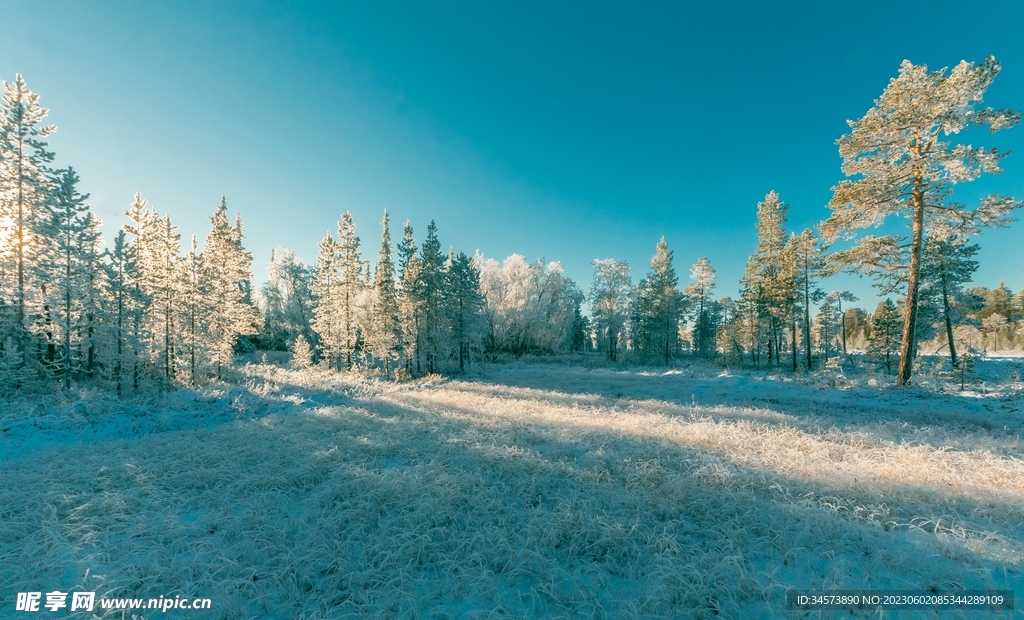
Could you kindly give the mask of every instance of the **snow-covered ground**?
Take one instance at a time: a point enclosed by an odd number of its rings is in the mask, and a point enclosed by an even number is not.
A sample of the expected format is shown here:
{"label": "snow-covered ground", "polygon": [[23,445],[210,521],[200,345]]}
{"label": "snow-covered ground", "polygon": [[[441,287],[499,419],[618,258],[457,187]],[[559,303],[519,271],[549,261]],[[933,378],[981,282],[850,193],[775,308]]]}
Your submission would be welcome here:
{"label": "snow-covered ground", "polygon": [[[549,364],[498,364],[456,381],[433,377],[404,383],[256,365],[241,367],[237,383],[119,402],[92,392],[61,406],[44,399],[0,403],[0,617],[14,617],[15,592],[95,591],[98,597],[210,597],[212,611],[166,613],[182,618],[423,618],[538,617],[750,618],[805,617],[785,609],[786,589],[1010,589],[1024,602],[1024,464],[1021,447],[1024,395],[1018,360],[981,361],[968,390],[925,363],[920,386],[896,390],[889,376],[854,368],[808,375],[703,368],[622,371]],[[941,617],[1022,617],[1020,612],[943,613]],[[806,617],[849,617],[848,613],[813,612]],[[902,613],[897,617],[927,617],[926,612]]]}

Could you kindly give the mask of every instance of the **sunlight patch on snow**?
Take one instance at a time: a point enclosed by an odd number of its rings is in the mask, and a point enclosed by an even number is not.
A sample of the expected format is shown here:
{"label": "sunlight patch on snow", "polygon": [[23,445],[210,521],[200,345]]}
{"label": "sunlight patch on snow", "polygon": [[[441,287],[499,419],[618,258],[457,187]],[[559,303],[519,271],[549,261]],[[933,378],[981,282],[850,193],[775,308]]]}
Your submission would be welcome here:
{"label": "sunlight patch on snow", "polygon": [[144,402],[117,402],[53,409],[22,402],[3,415],[6,440],[19,442],[0,467],[0,582],[0,606],[13,592],[44,588],[95,590],[98,595],[127,596],[172,592],[212,598],[220,617],[294,618],[505,615],[516,617],[782,617],[786,588],[1011,588],[1022,595],[1024,474],[1017,437],[1021,419],[994,399],[932,399],[919,391],[823,391],[808,381],[765,381],[738,371],[726,382],[701,374],[611,373],[551,368],[498,368],[467,382],[439,378],[397,384],[356,375],[245,368],[246,381]]}

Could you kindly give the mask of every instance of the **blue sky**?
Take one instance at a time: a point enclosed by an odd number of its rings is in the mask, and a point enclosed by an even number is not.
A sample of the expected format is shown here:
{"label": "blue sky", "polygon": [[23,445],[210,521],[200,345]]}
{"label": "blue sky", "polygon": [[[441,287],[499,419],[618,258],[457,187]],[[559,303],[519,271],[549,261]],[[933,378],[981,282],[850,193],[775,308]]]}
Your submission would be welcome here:
{"label": "blue sky", "polygon": [[[1024,110],[1024,49],[1019,40],[1024,2],[987,3],[983,10],[952,2],[779,2],[715,4],[659,3],[440,3],[50,2],[6,2],[0,49],[0,79],[22,73],[59,128],[52,138],[58,164],[76,167],[108,234],[117,228],[136,190],[175,220],[184,236],[207,234],[207,220],[222,193],[243,217],[257,281],[264,278],[271,248],[284,244],[313,262],[317,243],[345,210],[352,210],[369,259],[376,255],[381,210],[390,209],[393,223],[411,219],[420,239],[430,219],[436,219],[443,244],[501,259],[512,252],[564,262],[569,275],[588,288],[594,258],[626,259],[641,278],[660,235],[668,239],[682,280],[699,256],[707,256],[718,272],[720,294],[734,294],[747,256],[754,249],[755,204],[774,188],[791,207],[790,227],[797,232],[826,218],[830,187],[842,178],[835,140],[847,130],[845,120],[862,116],[906,58],[936,68],[995,55],[1004,65],[985,102]],[[1024,288],[1022,223],[983,235],[977,283]],[[970,136],[977,143],[1012,151],[1003,174],[959,188],[959,198],[970,201],[992,191],[1024,197],[1024,128]],[[845,277],[824,285],[870,294],[868,282]]]}

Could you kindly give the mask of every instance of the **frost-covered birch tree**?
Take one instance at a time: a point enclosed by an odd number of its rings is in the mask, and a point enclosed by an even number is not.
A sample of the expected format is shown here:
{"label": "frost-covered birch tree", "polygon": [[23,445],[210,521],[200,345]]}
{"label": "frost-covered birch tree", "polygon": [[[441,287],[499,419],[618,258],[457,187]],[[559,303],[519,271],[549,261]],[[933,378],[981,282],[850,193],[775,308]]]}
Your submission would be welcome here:
{"label": "frost-covered birch tree", "polygon": [[590,292],[590,300],[594,324],[601,347],[605,349],[609,361],[616,361],[629,314],[629,304],[631,289],[630,267],[627,262],[611,259],[598,259],[593,262],[595,268],[594,277]]}
{"label": "frost-covered birch tree", "polygon": [[303,335],[308,344],[315,341],[311,326],[312,314],[311,269],[289,248],[280,247],[272,250],[268,273],[268,280],[261,289],[262,309],[264,316],[263,338],[264,346],[271,349],[282,350],[289,349],[291,343],[299,333]]}
{"label": "frost-covered birch tree", "polygon": [[501,262],[477,254],[472,260],[480,276],[480,287],[486,299],[484,314],[486,327],[485,346],[489,353],[504,352],[519,356],[528,353],[553,353],[572,348],[576,330],[582,320],[580,309],[584,297],[575,282],[565,276],[563,266],[557,261],[546,263],[542,258],[531,264],[520,254],[511,255]]}
{"label": "frost-covered birch tree", "polygon": [[829,207],[833,213],[819,228],[828,243],[841,238],[854,238],[859,230],[881,224],[890,216],[907,216],[910,229],[907,235],[862,236],[852,248],[835,254],[839,263],[867,271],[906,271],[906,296],[897,383],[906,386],[911,378],[919,296],[922,252],[928,238],[928,228],[933,218],[951,219],[970,226],[1001,226],[1009,220],[1009,212],[1021,206],[1019,201],[992,194],[972,210],[949,200],[954,185],[978,178],[983,173],[998,173],[1004,154],[995,149],[953,143],[947,139],[973,126],[987,126],[992,133],[1019,123],[1020,114],[1010,110],[979,109],[983,96],[1001,68],[992,56],[979,65],[962,61],[947,74],[946,69],[929,72],[926,66],[903,61],[899,72],[863,118],[848,122],[852,130],[837,141],[843,161],[843,173],[852,178],[835,185]]}

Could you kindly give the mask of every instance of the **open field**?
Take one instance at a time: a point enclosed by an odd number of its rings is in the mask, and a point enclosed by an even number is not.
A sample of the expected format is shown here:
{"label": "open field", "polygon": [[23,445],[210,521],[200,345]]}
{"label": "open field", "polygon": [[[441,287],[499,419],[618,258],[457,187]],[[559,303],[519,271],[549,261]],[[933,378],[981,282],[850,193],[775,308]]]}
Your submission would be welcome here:
{"label": "open field", "polygon": [[[861,377],[836,390],[834,378],[695,368],[648,372],[509,364],[453,380],[430,378],[398,384],[360,377],[293,372],[272,366],[245,366],[236,383],[118,403],[87,392],[79,402],[60,406],[31,401],[3,403],[0,457],[0,615],[13,614],[16,591],[83,590],[110,597],[186,596],[212,598],[213,611],[169,616],[213,618],[480,618],[484,617],[643,618],[750,618],[805,617],[785,609],[786,589],[1012,589],[1024,604],[1024,450],[1024,387],[1019,382],[959,393],[939,393],[933,386],[898,390]],[[1018,612],[942,613],[946,617],[1024,617]],[[813,612],[807,618],[849,617],[848,613]],[[926,612],[901,612],[898,617],[929,617]]]}

